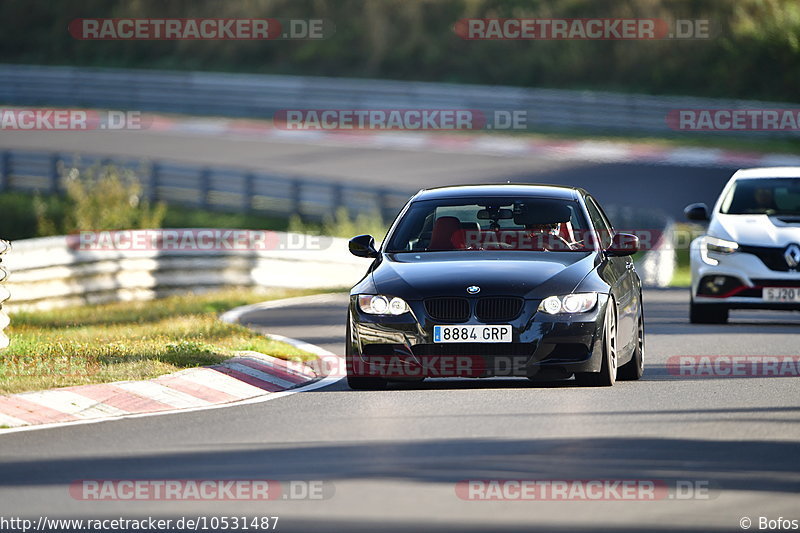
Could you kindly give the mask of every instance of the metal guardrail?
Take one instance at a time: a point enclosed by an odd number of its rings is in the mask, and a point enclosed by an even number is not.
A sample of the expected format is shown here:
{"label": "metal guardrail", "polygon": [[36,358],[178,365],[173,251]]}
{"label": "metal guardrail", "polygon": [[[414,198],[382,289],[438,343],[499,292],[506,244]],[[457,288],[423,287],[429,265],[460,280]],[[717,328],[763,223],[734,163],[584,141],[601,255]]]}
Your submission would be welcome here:
{"label": "metal guardrail", "polygon": [[0,152],[0,193],[8,190],[46,192],[56,194],[63,192],[62,174],[65,168],[85,169],[97,164],[112,164],[135,171],[142,183],[144,193],[150,200],[218,211],[250,212],[284,217],[297,214],[308,220],[320,220],[344,206],[350,214],[378,213],[386,220],[391,220],[413,192],[314,180],[302,177],[232,168],[190,165],[159,161],[145,161],[85,154],[71,155],[53,152],[38,152],[6,150]]}
{"label": "metal guardrail", "polygon": [[[528,127],[540,130],[577,130],[668,135],[686,135],[668,128],[666,118],[669,111],[677,109],[714,109],[793,108],[797,105],[768,102],[688,97],[655,96],[592,91],[563,90],[358,79],[199,72],[187,72],[0,64],[0,102],[12,105],[59,105],[222,116],[271,118],[276,111],[284,109],[392,109],[396,108],[457,109],[476,109],[488,114],[498,111],[524,110],[528,112]],[[741,136],[745,135],[798,136],[798,131],[745,132],[739,131],[725,134]]]}
{"label": "metal guardrail", "polygon": [[[8,347],[9,339],[3,330],[8,326],[10,321],[8,316],[3,308],[3,303],[9,299],[10,293],[5,284],[8,275],[8,271],[2,263],[2,256],[0,259],[0,349]],[[11,248],[11,244],[7,241],[0,239],[0,256],[1,256],[8,252]]]}
{"label": "metal guardrail", "polygon": [[[385,222],[392,220],[415,190],[405,191],[309,179],[298,176],[275,174],[233,168],[189,165],[82,154],[70,155],[53,152],[35,152],[16,150],[0,151],[0,193],[7,191],[62,193],[64,188],[62,176],[67,168],[77,168],[83,170],[98,164],[111,164],[134,171],[141,180],[145,195],[151,200],[223,212],[246,212],[286,217],[297,214],[308,220],[320,220],[335,213],[337,208],[345,207],[350,215],[379,213]],[[618,230],[663,230],[670,221],[662,211],[646,208],[609,204],[604,208]]]}
{"label": "metal guardrail", "polygon": [[[223,167],[201,166],[84,154],[70,155],[53,152],[35,152],[16,150],[0,151],[0,193],[5,191],[40,192],[59,194],[64,189],[62,176],[67,168],[85,169],[98,164],[111,164],[134,171],[141,180],[145,195],[151,200],[222,212],[245,212],[286,217],[297,214],[305,219],[318,221],[335,213],[338,207],[345,207],[350,215],[379,213],[385,222],[392,220],[415,190],[406,191],[309,179],[303,177]],[[669,222],[668,216],[658,210],[610,204],[605,206],[606,211],[618,230],[663,230]]]}

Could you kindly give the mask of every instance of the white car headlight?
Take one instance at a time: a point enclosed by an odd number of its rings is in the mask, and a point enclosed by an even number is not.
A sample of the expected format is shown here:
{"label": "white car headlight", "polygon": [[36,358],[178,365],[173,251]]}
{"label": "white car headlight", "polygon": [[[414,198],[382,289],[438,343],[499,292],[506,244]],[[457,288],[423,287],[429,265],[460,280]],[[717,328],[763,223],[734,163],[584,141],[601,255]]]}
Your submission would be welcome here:
{"label": "white car headlight", "polygon": [[358,300],[359,306],[362,311],[368,314],[383,315],[402,315],[410,310],[407,304],[402,298],[380,295],[359,295]]}
{"label": "white car headlight", "polygon": [[589,292],[587,293],[576,293],[563,296],[551,296],[543,300],[540,304],[538,309],[546,313],[554,315],[560,313],[581,313],[590,311],[595,307],[599,295],[595,292]]}
{"label": "white car headlight", "polygon": [[709,236],[706,236],[705,241],[705,245],[708,251],[723,254],[730,254],[736,252],[739,247],[738,243]]}
{"label": "white car headlight", "polygon": [[718,265],[719,261],[709,256],[709,253],[728,255],[738,251],[739,246],[738,243],[710,236],[703,237],[700,246],[700,255],[703,262],[709,265],[714,266]]}

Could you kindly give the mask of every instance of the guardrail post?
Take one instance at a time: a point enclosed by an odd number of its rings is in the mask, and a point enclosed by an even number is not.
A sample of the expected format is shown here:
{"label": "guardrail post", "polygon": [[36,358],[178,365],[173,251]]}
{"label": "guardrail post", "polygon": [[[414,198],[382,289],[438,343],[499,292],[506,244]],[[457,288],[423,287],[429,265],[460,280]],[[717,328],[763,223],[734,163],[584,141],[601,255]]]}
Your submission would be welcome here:
{"label": "guardrail post", "polygon": [[242,198],[242,207],[245,213],[250,213],[253,209],[254,183],[255,177],[252,172],[245,172],[244,176]]}
{"label": "guardrail post", "polygon": [[10,176],[11,170],[11,152],[6,150],[0,153],[0,192],[5,192],[9,187]]}
{"label": "guardrail post", "polygon": [[333,200],[333,209],[332,214],[335,214],[339,208],[344,206],[344,186],[340,183],[332,184],[333,190],[332,196]]}
{"label": "guardrail post", "polygon": [[389,201],[389,192],[385,189],[380,189],[378,192],[378,212],[383,220],[391,220],[391,216],[393,215],[391,207]]}
{"label": "guardrail post", "polygon": [[207,210],[209,206],[209,200],[211,177],[211,170],[207,166],[200,170],[199,181],[200,208]]}
{"label": "guardrail post", "polygon": [[301,180],[294,178],[291,183],[290,199],[291,211],[289,214],[296,214],[302,217],[302,201]]}
{"label": "guardrail post", "polygon": [[[2,264],[2,258],[0,257],[0,349],[6,348],[9,344],[9,340],[4,331],[5,327],[7,327],[10,321],[9,317],[2,308],[2,304],[11,296],[8,290],[5,286],[5,281],[8,275],[8,272]],[[0,255],[4,254],[11,249],[11,245],[8,241],[0,240]]]}
{"label": "guardrail post", "polygon": [[158,163],[154,162],[151,162],[149,170],[149,174],[147,186],[147,194],[149,199],[151,203],[155,203],[158,199],[158,195],[159,173],[160,171]]}
{"label": "guardrail post", "polygon": [[53,154],[50,156],[48,172],[49,173],[50,189],[50,193],[55,195],[60,192],[59,181],[59,174],[58,170],[59,158],[58,154]]}

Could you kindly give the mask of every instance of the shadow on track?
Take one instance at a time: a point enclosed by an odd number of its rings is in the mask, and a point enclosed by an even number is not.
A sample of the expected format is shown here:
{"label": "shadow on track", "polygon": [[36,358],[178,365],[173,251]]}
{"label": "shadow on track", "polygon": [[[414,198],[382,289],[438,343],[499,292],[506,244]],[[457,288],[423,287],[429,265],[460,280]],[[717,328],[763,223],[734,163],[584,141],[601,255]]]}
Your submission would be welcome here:
{"label": "shadow on track", "polygon": [[0,486],[65,485],[83,479],[232,479],[333,480],[374,479],[438,483],[454,483],[467,479],[560,479],[657,480],[672,484],[679,480],[701,480],[710,482],[714,498],[727,491],[743,490],[800,493],[800,463],[785,460],[800,455],[800,444],[792,442],[701,440],[641,437],[613,438],[566,438],[526,440],[480,439],[373,442],[348,442],[302,445],[261,445],[205,451],[182,450],[169,453],[116,456],[44,458],[26,461],[0,460]]}

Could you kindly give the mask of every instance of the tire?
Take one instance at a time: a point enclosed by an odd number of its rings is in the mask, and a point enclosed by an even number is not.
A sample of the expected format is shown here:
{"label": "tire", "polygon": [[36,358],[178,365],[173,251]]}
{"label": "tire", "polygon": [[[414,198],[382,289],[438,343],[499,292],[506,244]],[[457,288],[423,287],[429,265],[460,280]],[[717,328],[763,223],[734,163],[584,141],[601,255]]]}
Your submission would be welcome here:
{"label": "tire", "polygon": [[641,308],[637,322],[637,333],[636,344],[633,355],[630,361],[619,368],[617,377],[621,381],[630,381],[639,380],[643,374],[644,364],[644,351],[645,347],[644,330],[644,323]]}
{"label": "tire", "polygon": [[617,378],[617,318],[613,299],[609,299],[605,315],[603,335],[603,354],[601,368],[600,372],[575,373],[575,379],[580,385],[598,387],[613,386]]}
{"label": "tire", "polygon": [[[348,369],[347,382],[350,389],[355,390],[381,390],[386,388],[387,382],[385,379],[373,377],[369,377],[353,376],[349,374],[349,367]],[[346,329],[346,358],[352,357],[356,357],[359,355],[354,353],[351,347],[351,327],[349,317],[348,317]]]}
{"label": "tire", "polygon": [[724,324],[728,322],[729,314],[729,310],[726,308],[721,306],[710,304],[696,304],[692,301],[690,304],[690,322],[696,324]]}

